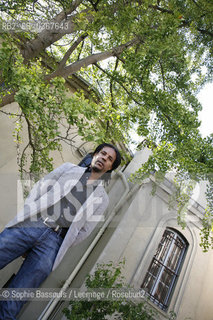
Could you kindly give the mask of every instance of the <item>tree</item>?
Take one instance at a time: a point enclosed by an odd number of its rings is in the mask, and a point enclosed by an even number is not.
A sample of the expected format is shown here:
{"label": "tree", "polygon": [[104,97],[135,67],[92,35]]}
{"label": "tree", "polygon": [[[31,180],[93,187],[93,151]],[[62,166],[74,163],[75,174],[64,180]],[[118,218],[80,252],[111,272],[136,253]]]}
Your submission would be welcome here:
{"label": "tree", "polygon": [[[204,225],[203,247],[207,250],[210,245],[209,240],[211,236],[213,199],[212,193],[213,179],[213,135],[202,139],[199,129],[198,112],[202,109],[196,97],[198,90],[208,81],[212,80],[212,51],[213,25],[212,21],[213,5],[211,0],[142,0],[95,0],[68,0],[64,1],[56,0],[37,1],[24,0],[20,1],[2,1],[1,7],[2,17],[2,36],[3,45],[0,52],[1,72],[1,107],[12,101],[18,101],[20,108],[18,126],[15,131],[20,142],[20,129],[24,120],[28,127],[29,143],[24,149],[20,158],[21,172],[26,166],[26,150],[30,150],[32,157],[30,171],[50,170],[52,165],[49,155],[50,150],[60,149],[62,139],[68,139],[70,126],[75,126],[80,134],[86,139],[98,142],[105,140],[116,141],[123,139],[128,143],[130,139],[129,130],[135,128],[140,137],[145,137],[146,145],[154,151],[148,161],[135,175],[140,178],[156,169],[163,175],[169,170],[174,170],[182,181],[194,181],[207,180],[209,184],[207,193],[208,205]],[[75,77],[83,77],[89,84],[90,98],[86,98],[80,93],[68,98],[64,93],[65,87]],[[66,134],[62,136],[59,124],[65,117],[68,124]],[[186,196],[179,192],[179,203],[190,195],[190,190]],[[13,32],[20,28],[24,28],[23,32]],[[29,20],[29,25],[23,24]]]}

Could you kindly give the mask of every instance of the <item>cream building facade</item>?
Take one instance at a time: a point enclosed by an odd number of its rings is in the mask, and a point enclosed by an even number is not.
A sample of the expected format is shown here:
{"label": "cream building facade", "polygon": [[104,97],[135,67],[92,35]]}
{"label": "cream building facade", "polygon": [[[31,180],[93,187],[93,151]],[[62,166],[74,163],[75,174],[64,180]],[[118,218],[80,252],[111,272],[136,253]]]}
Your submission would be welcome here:
{"label": "cream building facade", "polygon": [[[152,195],[152,186],[156,183],[153,176],[139,184],[132,184],[128,179],[131,173],[135,172],[149,156],[149,150],[144,149],[137,153],[126,168],[122,168],[113,175],[111,182],[107,189],[110,200],[110,205],[105,214],[106,218],[86,240],[75,247],[69,249],[63,261],[41,286],[41,290],[56,290],[61,288],[65,291],[69,288],[83,288],[86,274],[94,272],[97,263],[107,263],[111,261],[118,264],[124,257],[126,261],[123,273],[127,283],[133,286],[137,290],[142,290],[149,299],[149,303],[158,313],[156,320],[169,319],[170,312],[174,312],[177,316],[176,320],[212,320],[213,314],[212,294],[213,290],[213,252],[203,253],[199,245],[200,239],[199,235],[205,204],[204,185],[199,185],[187,212],[187,227],[183,230],[177,223],[177,211],[168,209],[169,198],[174,184],[169,176],[161,184],[157,183],[156,193]],[[6,115],[0,114],[0,135],[1,213],[0,226],[2,231],[4,226],[16,213],[19,200],[18,168],[16,162],[16,148],[12,134],[14,126],[13,119],[9,119]],[[69,303],[59,298],[53,298],[48,300],[31,301],[26,304],[18,318],[22,320],[37,319],[59,319],[66,320],[61,311]],[[58,153],[53,154],[55,167],[66,161],[78,163],[86,153],[91,152],[93,148],[92,144],[86,143],[76,136],[75,146],[73,150],[64,145],[63,156]],[[17,270],[22,262],[20,258],[0,271],[0,285],[3,286]],[[6,108],[12,112],[17,108],[17,104],[12,104]]]}

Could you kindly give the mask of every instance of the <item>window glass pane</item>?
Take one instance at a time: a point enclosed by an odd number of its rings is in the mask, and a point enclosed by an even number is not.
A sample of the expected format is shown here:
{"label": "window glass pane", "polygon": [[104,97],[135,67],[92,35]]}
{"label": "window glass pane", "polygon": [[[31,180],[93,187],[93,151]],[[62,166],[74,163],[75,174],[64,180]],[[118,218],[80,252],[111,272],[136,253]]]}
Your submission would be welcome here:
{"label": "window glass pane", "polygon": [[172,292],[177,279],[180,268],[181,263],[183,262],[184,254],[187,246],[187,242],[176,232],[170,229],[166,229],[159,244],[153,259],[146,274],[145,278],[141,286],[141,288],[145,289],[146,293],[154,303],[156,303],[161,309],[166,310],[168,306],[168,302],[171,297],[171,292]]}
{"label": "window glass pane", "polygon": [[164,284],[164,283],[160,281],[159,280],[158,285],[155,291],[154,296],[160,303],[164,303],[165,298],[166,298],[169,287]]}
{"label": "window glass pane", "polygon": [[146,277],[145,277],[143,285],[143,289],[146,289],[147,292],[151,292],[152,290],[152,288],[155,282],[155,278],[151,275],[153,274],[147,273]]}
{"label": "window glass pane", "polygon": [[157,260],[162,261],[164,261],[165,257],[167,253],[168,252],[172,237],[171,238],[171,233],[166,231],[164,234],[160,243],[157,251],[155,256]]}
{"label": "window glass pane", "polygon": [[152,264],[150,268],[150,273],[151,273],[156,277],[158,275],[160,268],[160,264],[154,259]]}
{"label": "window glass pane", "polygon": [[169,286],[170,283],[173,276],[173,273],[169,271],[170,270],[164,268],[164,270],[161,276],[161,280],[159,280],[167,286]]}
{"label": "window glass pane", "polygon": [[143,284],[143,288],[147,288],[148,290],[146,291],[151,292],[153,290],[153,286],[155,283],[160,270],[160,265],[154,258],[153,260],[148,271]]}
{"label": "window glass pane", "polygon": [[181,253],[181,249],[179,248],[174,244],[170,251],[167,262],[167,268],[168,266],[171,270],[175,271],[177,267],[177,264],[179,260]]}

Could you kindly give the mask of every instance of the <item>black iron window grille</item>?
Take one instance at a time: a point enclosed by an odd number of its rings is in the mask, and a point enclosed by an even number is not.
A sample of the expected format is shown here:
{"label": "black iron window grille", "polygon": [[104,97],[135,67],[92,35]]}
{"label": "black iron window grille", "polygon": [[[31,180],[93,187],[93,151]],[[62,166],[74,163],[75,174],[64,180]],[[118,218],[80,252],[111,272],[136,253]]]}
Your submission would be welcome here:
{"label": "black iron window grille", "polygon": [[153,302],[160,308],[165,311],[167,310],[170,301],[178,278],[180,273],[181,267],[183,263],[188,243],[184,237],[176,231],[172,229],[167,228],[165,231],[159,244],[156,252],[149,267],[141,287],[152,302]]}

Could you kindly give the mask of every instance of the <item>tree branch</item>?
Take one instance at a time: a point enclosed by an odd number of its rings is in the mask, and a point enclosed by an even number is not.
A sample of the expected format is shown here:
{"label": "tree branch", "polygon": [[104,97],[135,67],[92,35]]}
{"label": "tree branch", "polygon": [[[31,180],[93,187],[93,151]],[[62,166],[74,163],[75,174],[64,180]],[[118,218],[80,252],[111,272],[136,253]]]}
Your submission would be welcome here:
{"label": "tree branch", "polygon": [[[110,90],[111,100],[111,104],[114,109],[115,106],[114,100],[113,89],[113,85],[114,77],[111,77],[110,80]],[[114,72],[115,72],[118,66],[118,59],[116,59],[115,67],[114,68]]]}
{"label": "tree branch", "polygon": [[15,92],[12,93],[7,95],[5,95],[5,96],[1,98],[0,107],[1,108],[8,104],[13,103],[11,102],[15,102],[14,101]]}
{"label": "tree branch", "polygon": [[86,32],[85,34],[84,34],[79,37],[78,38],[72,45],[68,50],[59,64],[59,66],[57,70],[55,71],[62,69],[65,65],[68,59],[72,53],[77,47],[88,35]]}
{"label": "tree branch", "polygon": [[[65,11],[64,10],[61,12],[51,20],[47,22],[50,26],[50,30],[44,30],[39,33],[36,38],[30,41],[28,41],[22,49],[21,52],[25,60],[25,62],[30,59],[35,57],[39,54],[45,49],[58,40],[64,35],[68,33],[72,33],[76,30],[76,25],[73,21],[74,19],[78,14],[73,15],[68,18],[68,14],[70,14],[84,1],[82,0],[75,0],[70,7],[69,10]],[[63,28],[60,28],[59,30],[55,27],[58,23],[62,24],[64,22]],[[90,21],[92,17],[88,14],[88,20]],[[89,10],[85,10],[82,12],[86,12]],[[66,26],[65,23],[69,23]]]}
{"label": "tree branch", "polygon": [[129,91],[122,83],[112,76],[112,75],[102,68],[96,63],[94,65],[98,68],[104,73],[108,76],[112,78],[113,78],[113,80],[117,82],[132,99],[136,104],[141,105],[143,105],[140,102],[135,99]]}
{"label": "tree branch", "polygon": [[[155,10],[157,10],[163,13],[166,13],[174,15],[174,12],[171,10],[164,8],[163,8],[158,5],[149,5],[149,8],[151,8]],[[199,28],[197,28],[198,31],[203,34],[206,34],[212,37],[213,39],[213,33],[211,31]],[[181,26],[181,27],[190,26],[190,25],[192,21],[187,20],[183,20]],[[194,0],[193,3],[197,4]]]}
{"label": "tree branch", "polygon": [[163,90],[165,90],[165,82],[164,71],[163,66],[161,62],[161,60],[159,60],[159,62],[161,71],[163,86]]}
{"label": "tree branch", "polygon": [[61,70],[56,71],[51,74],[47,75],[46,79],[49,80],[57,76],[61,76],[66,77],[78,71],[82,68],[86,68],[87,66],[109,58],[114,56],[118,56],[126,49],[142,41],[137,38],[134,38],[134,39],[126,43],[116,47],[114,47],[110,50],[104,52],[96,53],[98,54],[93,54],[87,57],[75,62],[72,64],[66,67]]}
{"label": "tree branch", "polygon": [[198,28],[197,30],[203,34],[205,34],[211,36],[212,39],[213,37],[213,32],[210,32],[210,31]]}
{"label": "tree branch", "polygon": [[164,8],[163,8],[158,5],[149,5],[148,7],[152,9],[154,9],[164,13],[173,14],[175,13],[171,10]]}
{"label": "tree branch", "polygon": [[12,116],[21,117],[19,118],[23,117],[23,114],[17,114],[9,112],[6,112],[2,110],[0,110],[0,113],[2,113],[8,116]]}

